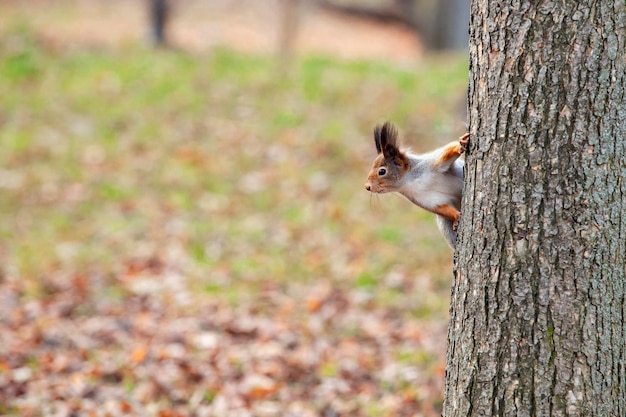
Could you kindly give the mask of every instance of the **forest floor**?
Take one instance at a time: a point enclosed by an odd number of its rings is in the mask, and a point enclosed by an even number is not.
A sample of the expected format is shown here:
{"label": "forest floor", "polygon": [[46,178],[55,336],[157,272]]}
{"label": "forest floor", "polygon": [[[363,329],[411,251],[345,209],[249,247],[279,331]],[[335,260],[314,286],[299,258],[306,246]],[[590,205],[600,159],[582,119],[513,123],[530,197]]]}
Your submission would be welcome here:
{"label": "forest floor", "polygon": [[[0,416],[439,416],[441,409],[452,254],[437,231],[433,217],[395,196],[370,196],[362,187],[375,152],[370,130],[377,122],[395,120],[414,149],[421,152],[460,135],[464,128],[455,113],[466,92],[467,64],[464,57],[423,57],[413,66],[383,58],[354,59],[304,52],[287,64],[275,60],[272,53],[221,46],[152,50],[129,38],[120,45],[70,39],[40,26],[40,11],[23,15],[8,2],[0,6],[0,295]],[[48,19],[78,19],[75,9],[61,5]]]}

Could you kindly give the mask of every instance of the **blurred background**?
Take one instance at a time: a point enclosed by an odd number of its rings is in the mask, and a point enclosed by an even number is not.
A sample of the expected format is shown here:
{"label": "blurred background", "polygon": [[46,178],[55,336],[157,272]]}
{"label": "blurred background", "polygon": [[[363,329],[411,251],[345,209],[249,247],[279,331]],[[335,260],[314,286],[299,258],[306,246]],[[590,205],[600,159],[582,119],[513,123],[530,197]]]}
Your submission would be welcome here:
{"label": "blurred background", "polygon": [[452,253],[435,227],[434,217],[396,195],[372,196],[363,189],[375,152],[371,131],[375,125],[389,119],[398,125],[405,143],[418,153],[445,144],[465,132],[469,1],[335,0],[2,0],[0,8],[0,416],[439,416],[441,411]]}

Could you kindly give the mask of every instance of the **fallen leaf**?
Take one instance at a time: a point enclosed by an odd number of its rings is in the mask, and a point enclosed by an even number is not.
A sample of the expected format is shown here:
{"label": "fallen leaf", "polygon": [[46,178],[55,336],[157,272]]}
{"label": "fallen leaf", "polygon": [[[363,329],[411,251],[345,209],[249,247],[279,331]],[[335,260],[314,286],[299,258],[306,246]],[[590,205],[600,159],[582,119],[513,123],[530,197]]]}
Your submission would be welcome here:
{"label": "fallen leaf", "polygon": [[132,352],[131,359],[132,362],[137,364],[143,362],[145,359],[148,353],[148,351],[146,347],[142,345],[138,347]]}

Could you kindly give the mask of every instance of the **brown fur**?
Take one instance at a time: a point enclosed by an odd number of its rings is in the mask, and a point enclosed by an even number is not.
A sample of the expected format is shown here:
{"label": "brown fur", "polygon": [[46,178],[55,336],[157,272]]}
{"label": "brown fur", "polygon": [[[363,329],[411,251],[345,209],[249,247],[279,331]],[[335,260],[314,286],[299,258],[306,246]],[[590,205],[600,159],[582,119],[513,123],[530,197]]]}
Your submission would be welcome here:
{"label": "brown fur", "polygon": [[460,149],[461,146],[459,142],[452,142],[446,146],[443,150],[443,152],[437,160],[437,164],[445,163],[451,159],[457,157],[461,154]]}
{"label": "brown fur", "polygon": [[453,222],[457,222],[460,216],[460,212],[455,208],[449,205],[441,205],[436,207],[432,212],[441,216]]}
{"label": "brown fur", "polygon": [[466,134],[460,137],[458,141],[452,142],[445,146],[442,153],[438,159],[436,164],[442,164],[452,159],[456,159],[460,155],[464,153],[468,142],[469,134]]}
{"label": "brown fur", "polygon": [[[396,190],[401,178],[408,172],[410,165],[408,158],[404,154],[398,153],[396,158],[392,160],[385,159],[384,155],[380,155],[375,159],[371,170],[368,176],[367,181],[366,188],[370,191],[375,193],[395,191]],[[378,173],[381,168],[385,168],[387,171],[385,175],[381,176]]]}
{"label": "brown fur", "polygon": [[[409,159],[400,149],[398,143],[398,133],[395,127],[390,122],[386,122],[383,126],[377,125],[374,131],[374,139],[378,155],[374,162],[370,173],[368,176],[366,187],[369,191],[377,193],[384,192],[395,191],[400,181],[410,168],[410,163]],[[379,174],[381,167],[387,171],[383,176]]]}

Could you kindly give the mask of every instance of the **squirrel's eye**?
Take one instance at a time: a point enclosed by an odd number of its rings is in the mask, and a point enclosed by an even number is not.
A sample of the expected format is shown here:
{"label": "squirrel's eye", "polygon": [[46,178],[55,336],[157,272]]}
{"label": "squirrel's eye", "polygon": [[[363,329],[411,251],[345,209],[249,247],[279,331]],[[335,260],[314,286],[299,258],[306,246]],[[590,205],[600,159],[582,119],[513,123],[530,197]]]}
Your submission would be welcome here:
{"label": "squirrel's eye", "polygon": [[380,176],[384,176],[387,172],[386,168],[380,168],[378,171],[378,175]]}

